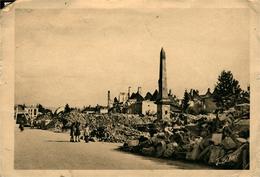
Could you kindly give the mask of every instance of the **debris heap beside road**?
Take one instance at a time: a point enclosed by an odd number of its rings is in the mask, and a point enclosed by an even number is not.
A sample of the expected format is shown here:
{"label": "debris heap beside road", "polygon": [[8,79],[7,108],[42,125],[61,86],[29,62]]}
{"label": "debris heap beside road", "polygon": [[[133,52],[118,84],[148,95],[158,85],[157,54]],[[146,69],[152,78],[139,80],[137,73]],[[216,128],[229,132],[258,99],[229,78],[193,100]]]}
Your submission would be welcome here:
{"label": "debris heap beside road", "polygon": [[38,117],[37,122],[39,126],[38,127],[42,129],[47,129],[52,130],[56,132],[64,132],[69,131],[70,127],[73,122],[79,122],[81,126],[82,131],[86,123],[87,123],[90,128],[90,140],[95,141],[118,142],[122,143],[128,140],[135,139],[143,135],[147,136],[148,132],[141,131],[136,128],[141,125],[151,124],[157,117],[151,116],[144,116],[125,114],[121,114],[117,113],[113,114],[89,114],[83,113],[77,110],[73,110],[68,113],[62,112],[55,116],[51,117],[51,115],[42,115]]}
{"label": "debris heap beside road", "polygon": [[173,159],[179,159],[204,163],[217,167],[223,168],[240,169],[249,169],[249,111],[242,114],[231,109],[218,114],[204,115],[195,116],[186,114],[177,114],[170,120],[162,120],[153,122],[154,128],[150,130],[150,136],[140,136],[139,138],[125,142],[122,148],[123,150],[148,156]]}

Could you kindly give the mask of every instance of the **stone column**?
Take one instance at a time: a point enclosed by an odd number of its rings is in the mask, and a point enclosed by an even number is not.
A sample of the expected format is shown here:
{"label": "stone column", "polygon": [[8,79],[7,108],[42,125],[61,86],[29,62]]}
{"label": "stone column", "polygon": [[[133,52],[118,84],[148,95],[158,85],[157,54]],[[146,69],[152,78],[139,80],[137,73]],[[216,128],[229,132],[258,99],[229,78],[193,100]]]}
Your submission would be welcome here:
{"label": "stone column", "polygon": [[168,95],[167,84],[167,80],[166,63],[166,55],[164,50],[162,47],[160,54],[160,60],[159,77],[158,85],[159,87],[159,96],[157,100],[157,119],[170,119],[170,101]]}

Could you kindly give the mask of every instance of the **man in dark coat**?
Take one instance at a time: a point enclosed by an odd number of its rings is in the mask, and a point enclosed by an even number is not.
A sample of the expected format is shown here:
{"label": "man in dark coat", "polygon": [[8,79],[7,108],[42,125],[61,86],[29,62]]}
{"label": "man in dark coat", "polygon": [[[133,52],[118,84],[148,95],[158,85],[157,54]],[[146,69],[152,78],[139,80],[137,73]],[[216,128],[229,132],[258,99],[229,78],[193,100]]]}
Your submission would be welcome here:
{"label": "man in dark coat", "polygon": [[76,122],[75,129],[76,127],[75,132],[75,136],[76,140],[74,141],[79,142],[80,142],[80,133],[81,135],[80,130],[80,122]]}
{"label": "man in dark coat", "polygon": [[75,123],[73,122],[70,128],[70,140],[71,142],[75,142],[75,134],[76,130]]}

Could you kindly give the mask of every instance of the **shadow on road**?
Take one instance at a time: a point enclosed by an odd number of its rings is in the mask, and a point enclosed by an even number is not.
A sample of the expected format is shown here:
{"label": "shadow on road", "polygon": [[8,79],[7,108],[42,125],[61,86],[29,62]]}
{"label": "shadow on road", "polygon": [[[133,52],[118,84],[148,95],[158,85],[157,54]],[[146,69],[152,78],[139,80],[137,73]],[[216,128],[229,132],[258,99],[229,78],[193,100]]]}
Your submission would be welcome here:
{"label": "shadow on road", "polygon": [[124,150],[120,147],[116,148],[115,147],[114,151],[118,151],[122,153],[135,155],[141,157],[142,159],[149,160],[163,164],[172,165],[173,165],[177,168],[175,169],[196,169],[200,170],[211,169],[217,169],[210,166],[206,165],[199,162],[195,162],[184,160],[173,160],[164,158],[160,158],[147,156],[141,154],[130,152],[128,152]]}

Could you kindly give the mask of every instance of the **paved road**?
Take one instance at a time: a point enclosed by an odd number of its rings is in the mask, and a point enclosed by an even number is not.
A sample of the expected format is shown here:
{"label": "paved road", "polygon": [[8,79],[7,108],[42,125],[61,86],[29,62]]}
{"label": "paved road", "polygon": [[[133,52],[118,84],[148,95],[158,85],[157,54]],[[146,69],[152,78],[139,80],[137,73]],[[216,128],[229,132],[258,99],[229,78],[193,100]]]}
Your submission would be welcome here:
{"label": "paved road", "polygon": [[182,162],[167,160],[153,158],[140,156],[120,151],[116,149],[122,144],[96,142],[86,143],[82,142],[78,143],[72,143],[68,141],[69,138],[67,134],[55,133],[49,131],[25,128],[25,131],[21,132],[16,127],[15,134],[15,169],[72,169],[76,170],[93,169],[188,169],[206,169],[209,167],[195,164],[191,164]]}

